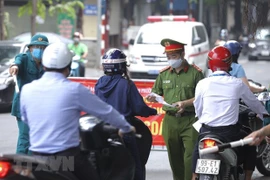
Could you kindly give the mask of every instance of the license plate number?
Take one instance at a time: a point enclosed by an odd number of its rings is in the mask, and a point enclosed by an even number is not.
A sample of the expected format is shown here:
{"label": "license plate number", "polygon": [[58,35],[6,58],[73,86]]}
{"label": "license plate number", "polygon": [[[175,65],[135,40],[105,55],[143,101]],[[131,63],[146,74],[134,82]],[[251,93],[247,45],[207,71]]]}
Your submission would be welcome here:
{"label": "license plate number", "polygon": [[150,70],[149,69],[148,74],[154,75],[158,75],[159,74],[159,70]]}
{"label": "license plate number", "polygon": [[195,172],[199,174],[210,174],[217,175],[219,173],[220,165],[220,160],[204,159],[198,159],[197,162],[197,164]]}
{"label": "license plate number", "polygon": [[262,56],[269,56],[270,54],[270,52],[267,50],[262,50],[261,53]]}

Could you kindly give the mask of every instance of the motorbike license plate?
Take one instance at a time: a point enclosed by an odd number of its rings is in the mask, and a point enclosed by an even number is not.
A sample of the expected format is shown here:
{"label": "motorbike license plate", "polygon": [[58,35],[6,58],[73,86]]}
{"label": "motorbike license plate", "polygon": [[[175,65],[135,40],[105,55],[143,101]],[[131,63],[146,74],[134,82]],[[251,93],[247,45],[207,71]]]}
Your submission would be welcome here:
{"label": "motorbike license plate", "polygon": [[270,54],[270,52],[267,50],[262,50],[261,53],[262,56],[269,56]]}
{"label": "motorbike license plate", "polygon": [[197,164],[195,172],[199,174],[210,174],[217,175],[219,173],[220,165],[220,160],[204,159],[198,159],[197,162]]}
{"label": "motorbike license plate", "polygon": [[158,75],[159,74],[159,70],[150,70],[149,69],[148,74],[153,75]]}

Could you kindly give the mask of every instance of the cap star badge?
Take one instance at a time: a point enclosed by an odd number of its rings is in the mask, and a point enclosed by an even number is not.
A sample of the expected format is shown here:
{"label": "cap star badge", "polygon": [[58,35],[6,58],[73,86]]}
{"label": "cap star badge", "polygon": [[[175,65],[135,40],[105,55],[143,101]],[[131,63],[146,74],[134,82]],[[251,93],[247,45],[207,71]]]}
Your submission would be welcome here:
{"label": "cap star badge", "polygon": [[170,46],[170,43],[169,42],[165,42],[164,45],[166,46]]}
{"label": "cap star badge", "polygon": [[165,40],[164,38],[161,42],[161,45],[165,47],[165,52],[169,52],[179,50],[184,49],[184,47],[186,44],[180,42],[167,38]]}
{"label": "cap star badge", "polygon": [[42,41],[43,40],[40,36],[38,39],[38,41]]}

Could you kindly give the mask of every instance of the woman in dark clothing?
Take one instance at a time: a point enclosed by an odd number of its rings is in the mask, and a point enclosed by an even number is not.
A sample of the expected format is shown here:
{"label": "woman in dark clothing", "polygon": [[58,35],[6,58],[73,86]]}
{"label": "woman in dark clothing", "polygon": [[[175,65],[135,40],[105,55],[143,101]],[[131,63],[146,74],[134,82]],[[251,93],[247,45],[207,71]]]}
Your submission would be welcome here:
{"label": "woman in dark clothing", "polygon": [[139,116],[146,117],[157,114],[156,109],[151,108],[146,105],[143,99],[133,81],[128,77],[127,67],[126,56],[121,50],[117,49],[111,49],[106,52],[102,59],[104,63],[102,63],[105,75],[100,78],[97,83],[95,87],[95,94],[103,100],[111,105],[122,114],[125,116],[127,121],[135,127],[138,134],[142,134],[142,138],[138,139],[133,136],[126,135],[123,137],[125,144],[129,149],[135,160],[136,166],[134,180],[145,180],[145,165],[148,159],[151,148],[152,142],[152,137],[151,133],[146,125],[139,119],[134,116]]}

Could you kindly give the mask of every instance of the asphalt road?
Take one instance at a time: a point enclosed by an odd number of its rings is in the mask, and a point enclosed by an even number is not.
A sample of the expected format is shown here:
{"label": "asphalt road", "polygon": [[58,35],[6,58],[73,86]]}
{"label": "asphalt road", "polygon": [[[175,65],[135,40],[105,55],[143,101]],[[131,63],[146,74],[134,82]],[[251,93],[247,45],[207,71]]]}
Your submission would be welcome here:
{"label": "asphalt road", "polygon": [[[147,180],[161,180],[168,179],[168,180],[172,179],[172,175],[170,169],[168,161],[166,149],[159,147],[154,147],[151,152],[146,168],[147,168]],[[9,112],[1,112],[0,115],[0,153],[14,153],[15,151],[16,144],[18,131],[16,122],[14,117],[11,116]],[[268,87],[270,83],[270,77],[269,73],[270,61],[250,62],[244,58],[240,58],[242,59],[238,62],[243,65],[246,72],[248,78],[252,79],[255,81],[259,82]],[[102,75],[102,71],[95,69],[87,69],[86,74],[88,76],[94,77],[98,77]],[[270,177],[264,177],[256,170],[253,176],[253,180],[265,180],[270,179]]]}

